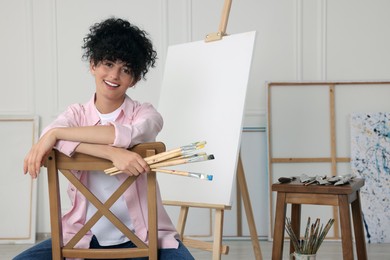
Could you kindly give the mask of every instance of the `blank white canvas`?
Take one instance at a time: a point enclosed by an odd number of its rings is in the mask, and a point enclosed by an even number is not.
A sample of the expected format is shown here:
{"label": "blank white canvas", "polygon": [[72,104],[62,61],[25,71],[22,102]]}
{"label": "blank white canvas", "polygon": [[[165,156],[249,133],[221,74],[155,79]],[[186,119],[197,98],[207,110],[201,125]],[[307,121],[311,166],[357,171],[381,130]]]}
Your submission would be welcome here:
{"label": "blank white canvas", "polygon": [[188,171],[212,174],[214,180],[208,181],[187,177],[159,173],[158,178],[163,199],[175,201],[224,205],[231,205],[232,197],[232,187],[235,181],[243,118],[245,100],[255,39],[255,31],[222,37],[222,40],[207,43],[202,41],[170,46],[168,50],[164,76],[158,108],[164,119],[164,128],[156,140],[164,142],[168,150],[199,141],[207,141],[206,147],[199,152],[206,152],[215,156],[215,160],[181,165],[174,168]]}

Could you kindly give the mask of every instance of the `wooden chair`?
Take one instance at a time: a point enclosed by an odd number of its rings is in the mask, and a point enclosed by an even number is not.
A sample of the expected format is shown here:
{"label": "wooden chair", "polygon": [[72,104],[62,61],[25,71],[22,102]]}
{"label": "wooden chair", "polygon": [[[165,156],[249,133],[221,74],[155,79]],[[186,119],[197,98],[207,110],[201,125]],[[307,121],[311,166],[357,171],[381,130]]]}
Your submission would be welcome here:
{"label": "wooden chair", "polygon": [[[78,153],[74,154],[71,158],[53,149],[45,164],[48,170],[48,177],[50,212],[53,260],[62,259],[65,257],[76,258],[113,259],[124,258],[147,257],[150,259],[157,259],[157,217],[156,194],[156,172],[151,172],[147,174],[148,203],[148,231],[149,243],[148,245],[143,242],[118,219],[109,209],[131,184],[135,181],[137,177],[129,176],[103,205],[69,170],[103,170],[112,167],[112,162],[99,158]],[[58,170],[98,209],[96,213],[66,245],[63,244],[61,205]],[[103,215],[106,217],[138,247],[127,249],[80,249],[74,247],[80,240]],[[165,151],[165,144],[158,142],[153,143],[146,143],[135,146],[130,150],[145,157]]]}
{"label": "wooden chair", "polygon": [[[354,260],[351,221],[351,216],[350,205],[352,209],[352,213],[357,254],[358,260],[367,260],[367,255],[362,218],[360,195],[360,189],[364,184],[364,179],[354,179],[351,183],[340,186],[326,185],[327,186],[313,185],[306,186],[298,181],[294,181],[290,183],[284,184],[276,183],[272,185],[272,191],[277,191],[277,196],[273,242],[272,259],[277,260],[282,259],[285,226],[286,210],[286,206],[288,203],[292,204],[291,217],[291,223],[295,234],[299,238],[301,215],[301,204],[327,205],[338,206],[340,219],[343,259]],[[290,254],[294,249],[290,241]]]}

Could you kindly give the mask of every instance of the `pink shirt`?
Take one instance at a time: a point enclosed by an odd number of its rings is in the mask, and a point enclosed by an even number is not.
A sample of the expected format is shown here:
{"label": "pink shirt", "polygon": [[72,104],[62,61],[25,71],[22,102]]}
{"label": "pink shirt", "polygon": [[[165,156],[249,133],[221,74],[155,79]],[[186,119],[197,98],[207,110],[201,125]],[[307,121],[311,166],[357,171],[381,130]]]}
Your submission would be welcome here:
{"label": "pink shirt", "polygon": [[[153,142],[162,128],[163,120],[161,116],[151,104],[145,103],[141,104],[133,100],[126,96],[121,112],[113,124],[115,128],[115,140],[112,145],[116,147],[128,148],[140,143],[147,142]],[[147,203],[146,175],[142,174],[137,179],[126,191],[124,195],[131,219],[133,223],[136,235],[142,240],[147,243],[148,242]],[[95,108],[93,95],[90,101],[85,104],[73,104],[53,122],[44,129],[43,134],[51,128],[60,127],[73,127],[98,125],[100,120]],[[87,200],[70,182],[67,191],[73,207],[63,216],[62,220],[64,243],[68,242],[86,222]],[[177,238],[179,237],[174,226],[171,221],[163,206],[161,197],[158,185],[157,186],[158,233],[158,244],[159,248],[178,248]],[[71,157],[79,143],[75,142],[59,140],[54,148]],[[80,241],[76,246],[79,248],[88,248],[93,234],[89,231]],[[84,171],[74,171],[73,173],[83,184],[87,184],[89,176],[88,172]],[[120,174],[120,181],[124,181],[128,175]]]}

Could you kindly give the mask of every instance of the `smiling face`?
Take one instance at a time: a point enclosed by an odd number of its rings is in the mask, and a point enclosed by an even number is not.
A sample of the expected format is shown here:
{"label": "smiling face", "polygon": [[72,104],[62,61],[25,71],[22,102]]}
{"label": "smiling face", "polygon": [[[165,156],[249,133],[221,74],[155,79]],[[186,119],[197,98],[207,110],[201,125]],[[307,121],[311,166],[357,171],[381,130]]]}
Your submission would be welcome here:
{"label": "smiling face", "polygon": [[120,61],[114,61],[104,60],[96,64],[95,65],[92,61],[90,65],[91,74],[95,77],[96,91],[96,97],[95,104],[98,110],[102,113],[108,113],[113,111],[117,108],[122,104],[125,97],[126,92],[128,88],[134,86],[137,81],[133,76],[130,68],[124,63]]}

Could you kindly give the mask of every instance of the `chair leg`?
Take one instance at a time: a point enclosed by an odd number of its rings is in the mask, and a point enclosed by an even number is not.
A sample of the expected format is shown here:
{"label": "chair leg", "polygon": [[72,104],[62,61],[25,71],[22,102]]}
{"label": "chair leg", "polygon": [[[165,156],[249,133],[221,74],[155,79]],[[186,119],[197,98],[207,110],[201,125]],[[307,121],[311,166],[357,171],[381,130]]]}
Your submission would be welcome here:
{"label": "chair leg", "polygon": [[352,212],[354,228],[355,239],[356,243],[357,257],[360,260],[366,260],[367,258],[367,252],[366,247],[365,236],[363,226],[362,212],[360,198],[360,193],[361,192],[357,191],[357,196],[356,200],[351,203]]}
{"label": "chair leg", "polygon": [[284,230],[285,226],[286,206],[286,194],[283,192],[278,192],[277,195],[276,207],[275,216],[274,231],[273,240],[272,259],[275,260],[281,260],[283,255]]}
{"label": "chair leg", "polygon": [[148,175],[147,179],[148,185],[148,219],[149,241],[149,259],[152,260],[157,260],[158,252],[157,254],[158,248],[157,240],[158,235],[157,218],[156,185],[156,172],[149,172]]}
{"label": "chair leg", "polygon": [[347,195],[340,195],[338,196],[339,206],[340,222],[341,228],[342,248],[343,254],[343,259],[346,260],[353,260],[354,258],[353,250],[352,237],[351,221],[350,216],[350,210],[349,206],[348,197]]}
{"label": "chair leg", "polygon": [[[148,194],[147,192],[148,200],[148,219],[149,241],[149,260],[158,260],[158,227],[157,214],[158,216],[157,207],[157,189],[156,176],[156,172],[149,172],[147,178],[147,184]],[[146,156],[151,156],[155,154],[155,150],[149,148],[146,152]]]}
{"label": "chair leg", "polygon": [[61,248],[63,247],[62,240],[61,207],[60,193],[59,180],[58,173],[55,165],[56,161],[54,152],[52,152],[49,157],[48,161],[50,165],[48,172],[48,186],[50,197],[49,195],[50,211],[50,217],[52,237],[52,259],[57,260],[63,259]]}

